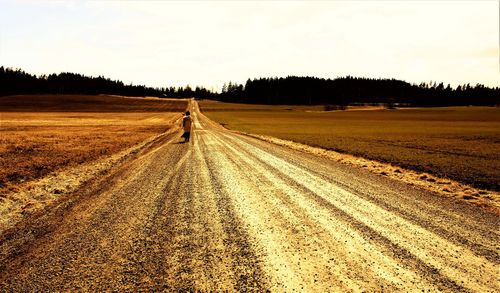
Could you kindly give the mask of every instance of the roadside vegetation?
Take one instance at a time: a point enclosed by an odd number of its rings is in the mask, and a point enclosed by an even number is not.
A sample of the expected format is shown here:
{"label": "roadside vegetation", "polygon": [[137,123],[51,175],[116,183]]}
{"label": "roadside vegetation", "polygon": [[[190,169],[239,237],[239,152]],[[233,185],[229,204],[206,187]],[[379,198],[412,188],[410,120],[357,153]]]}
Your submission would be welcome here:
{"label": "roadside vegetation", "polygon": [[455,107],[433,108],[412,108],[391,110],[366,107],[352,107],[345,111],[320,111],[318,107],[288,106],[250,105],[227,104],[210,101],[200,101],[199,105],[204,114],[230,129],[251,133],[272,136],[301,143],[388,163],[410,169],[430,173],[440,177],[452,179],[477,187],[498,191],[500,187],[500,107]]}
{"label": "roadside vegetation", "polygon": [[97,160],[126,149],[151,137],[167,131],[187,105],[186,100],[150,99],[140,99],[104,96],[30,96],[0,97],[0,194],[16,190],[19,184],[37,179],[62,169]]}

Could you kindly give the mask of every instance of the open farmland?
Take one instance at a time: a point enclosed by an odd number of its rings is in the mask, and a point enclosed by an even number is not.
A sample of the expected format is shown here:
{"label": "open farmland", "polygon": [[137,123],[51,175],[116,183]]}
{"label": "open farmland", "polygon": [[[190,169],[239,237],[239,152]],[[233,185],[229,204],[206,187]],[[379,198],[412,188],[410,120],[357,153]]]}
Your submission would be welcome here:
{"label": "open farmland", "polygon": [[181,112],[187,107],[187,100],[163,99],[152,97],[143,97],[145,98],[102,95],[14,95],[8,96],[0,97],[0,112],[128,112]]}
{"label": "open farmland", "polygon": [[280,111],[295,111],[293,110],[302,111],[323,111],[325,107],[321,105],[312,106],[292,105],[272,105],[250,104],[228,103],[211,100],[202,100],[198,102],[201,110],[206,111],[261,111],[265,112]]}
{"label": "open farmland", "polygon": [[180,116],[187,105],[186,100],[166,100],[151,98],[129,98],[110,96],[61,96],[48,95],[44,96],[20,96],[0,97],[0,192],[15,191],[20,183],[28,182],[65,168],[100,159],[128,148],[151,137],[167,131]]}
{"label": "open farmland", "polygon": [[211,101],[201,101],[200,106],[207,116],[230,129],[251,133],[271,136],[346,153],[384,162],[419,171],[428,172],[438,176],[452,179],[478,187],[499,191],[500,185],[500,109],[489,107],[457,107],[416,109],[320,112],[316,106],[310,109],[306,107],[282,106],[242,105],[240,110],[236,104],[221,105]]}

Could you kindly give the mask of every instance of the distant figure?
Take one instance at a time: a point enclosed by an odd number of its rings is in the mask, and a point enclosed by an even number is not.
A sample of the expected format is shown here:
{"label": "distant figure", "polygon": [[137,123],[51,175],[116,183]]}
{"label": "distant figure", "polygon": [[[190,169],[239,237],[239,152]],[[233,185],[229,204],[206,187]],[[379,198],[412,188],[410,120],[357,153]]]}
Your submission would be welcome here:
{"label": "distant figure", "polygon": [[192,119],[189,111],[186,111],[184,118],[183,116],[182,124],[184,132],[182,136],[185,140],[183,141],[188,142],[190,138],[191,127],[192,125]]}

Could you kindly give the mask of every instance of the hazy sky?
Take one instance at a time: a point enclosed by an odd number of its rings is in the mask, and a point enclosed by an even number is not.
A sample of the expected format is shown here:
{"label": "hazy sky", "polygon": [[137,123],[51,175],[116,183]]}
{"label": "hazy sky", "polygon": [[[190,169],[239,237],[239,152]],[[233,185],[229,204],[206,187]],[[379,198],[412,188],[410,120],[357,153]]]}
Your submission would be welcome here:
{"label": "hazy sky", "polygon": [[30,73],[76,72],[88,75],[100,75],[133,83],[160,86],[201,85],[218,89],[226,81],[245,82],[247,78],[295,75],[305,75],[332,78],[346,75],[395,78],[416,82],[435,80],[455,85],[463,83],[481,83],[491,86],[500,86],[499,1],[237,1],[0,1],[0,65],[21,68]]}

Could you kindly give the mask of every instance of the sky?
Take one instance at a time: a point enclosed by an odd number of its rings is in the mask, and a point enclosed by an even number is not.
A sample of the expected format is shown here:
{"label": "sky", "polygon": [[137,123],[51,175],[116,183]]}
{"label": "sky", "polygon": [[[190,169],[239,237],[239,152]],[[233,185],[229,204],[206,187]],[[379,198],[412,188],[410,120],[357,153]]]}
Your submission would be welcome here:
{"label": "sky", "polygon": [[500,86],[500,3],[496,1],[55,1],[20,1],[0,0],[0,65],[17,68],[36,74],[71,72],[94,76],[101,75],[126,82],[156,87],[198,85],[217,90],[228,81],[243,83],[250,78],[296,75],[334,78],[348,75],[360,77],[401,79],[413,83],[436,81],[454,86],[467,83]]}

